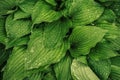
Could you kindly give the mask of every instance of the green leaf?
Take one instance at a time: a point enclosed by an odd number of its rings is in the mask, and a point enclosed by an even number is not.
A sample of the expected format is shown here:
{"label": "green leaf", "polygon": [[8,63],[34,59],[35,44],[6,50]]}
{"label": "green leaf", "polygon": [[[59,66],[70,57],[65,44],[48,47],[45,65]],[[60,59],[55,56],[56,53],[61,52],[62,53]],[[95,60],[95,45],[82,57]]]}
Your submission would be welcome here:
{"label": "green leaf", "polygon": [[117,66],[119,66],[120,68],[119,60],[120,62],[120,56],[115,56],[117,57],[113,57],[109,60],[111,60],[111,64]]}
{"label": "green leaf", "polygon": [[3,80],[22,80],[25,76],[26,78],[27,73],[26,75],[25,68],[25,58],[26,60],[25,55],[26,51],[25,53],[25,47],[23,46],[21,47],[16,47],[14,48],[12,53],[9,58],[7,62],[7,64],[4,71]]}
{"label": "green leaf", "polygon": [[95,61],[106,59],[117,56],[117,52],[113,51],[107,44],[103,43],[100,43],[96,45],[91,51],[89,55],[89,57],[93,60],[97,60]]}
{"label": "green leaf", "polygon": [[[52,7],[52,6],[49,5],[45,2],[41,0],[39,0],[35,5],[33,9],[32,17],[33,23],[33,24],[37,24],[43,22],[50,22],[54,21],[58,19],[62,16],[60,12],[55,11]],[[39,8],[40,8],[40,9],[39,10]]]}
{"label": "green leaf", "polygon": [[105,38],[109,39],[108,40],[112,39],[116,39],[120,34],[119,30],[120,30],[120,28],[118,28],[115,24],[103,23],[101,24],[97,24],[97,26],[108,31],[105,36]]}
{"label": "green leaf", "polygon": [[11,13],[13,13],[15,11],[11,9],[15,8],[14,7],[20,3],[21,3],[25,0],[1,0],[0,3],[1,4],[0,9],[0,15],[5,15]]}
{"label": "green leaf", "polygon": [[120,34],[119,30],[120,32],[120,28],[114,24],[108,23],[103,23],[101,24],[97,24],[97,26],[106,30],[108,30],[108,31],[105,36],[106,37],[104,37],[108,46],[111,47],[112,50],[119,50],[120,48],[120,42],[119,44],[120,40]]}
{"label": "green leaf", "polygon": [[107,45],[110,47],[111,47],[112,50],[120,50],[120,37],[115,38],[117,39],[108,39]]}
{"label": "green leaf", "polygon": [[89,59],[90,60],[88,60],[91,68],[101,80],[107,80],[110,74],[111,70],[111,65],[110,60],[106,59],[107,60],[103,60],[97,61]]}
{"label": "green leaf", "polygon": [[5,17],[0,17],[0,43],[6,44],[8,41],[5,29]]}
{"label": "green leaf", "polygon": [[[10,50],[5,50],[5,45],[2,44],[0,44],[0,66],[7,60],[11,51]],[[1,67],[0,67],[1,68]]]}
{"label": "green leaf", "polygon": [[120,78],[120,67],[113,65],[112,66],[112,70],[111,71],[110,78],[113,80],[119,80]]}
{"label": "green leaf", "polygon": [[55,76],[50,72],[48,73],[44,76],[43,80],[56,80]]}
{"label": "green leaf", "polygon": [[45,38],[46,38],[45,41],[45,46],[50,48],[51,47],[56,46],[54,45],[58,45],[56,44],[60,42],[62,41],[63,41],[63,40],[66,36],[67,32],[68,32],[70,27],[72,26],[72,22],[70,20],[66,19],[65,19],[61,21],[56,21],[51,23],[45,24],[44,28]]}
{"label": "green leaf", "polygon": [[96,22],[97,24],[100,23],[106,23],[107,21],[111,23],[113,23],[115,21],[116,17],[115,13],[110,9],[105,9],[104,12]]}
{"label": "green leaf", "polygon": [[6,45],[6,49],[17,46],[26,45],[27,45],[28,41],[29,41],[29,37],[28,36],[24,36],[26,37],[22,37],[14,40],[9,40],[7,44]]}
{"label": "green leaf", "polygon": [[18,5],[22,11],[30,15],[31,13],[32,15],[33,8],[35,4],[37,1],[38,0],[25,0],[24,2]]}
{"label": "green leaf", "polygon": [[72,76],[71,78],[71,69],[70,71],[71,67],[70,69],[71,65],[71,61],[72,62],[70,57],[67,55],[62,59],[61,60],[60,62],[55,64],[54,69],[56,74],[57,80],[71,80]]}
{"label": "green leaf", "polygon": [[[34,31],[33,32],[30,37],[30,41],[28,43],[28,50],[27,48],[28,54],[27,53],[28,57],[27,59],[28,63],[28,67],[27,69],[29,69],[38,68],[44,66],[54,63],[61,61],[59,60],[64,57],[66,52],[69,47],[69,46],[68,42],[63,40],[63,39],[65,35],[62,34],[66,34],[66,29],[65,32],[63,32],[66,26],[65,25],[63,29],[62,27],[63,27],[62,25],[60,26],[58,21],[58,25],[55,21],[55,24],[54,23],[54,22],[52,23],[48,24],[51,26],[44,26],[44,27],[43,31],[42,29],[38,29]],[[50,24],[53,24],[55,25],[53,25]]]}
{"label": "green leaf", "polygon": [[113,80],[119,80],[120,78],[120,66],[119,62],[120,60],[120,56],[116,56],[118,57],[114,57],[110,59],[111,61],[111,71],[110,78]]}
{"label": "green leaf", "polygon": [[97,3],[93,0],[74,0],[70,1],[67,1],[66,5],[67,3],[67,7],[68,11],[67,11],[66,15],[69,15],[73,22],[73,25],[76,26],[89,24],[99,18],[102,13],[103,13],[104,9],[101,5]]}
{"label": "green leaf", "polygon": [[114,3],[111,5],[111,9],[114,11],[117,16],[120,16],[120,12],[119,14],[120,10],[120,3],[116,3],[118,2]]}
{"label": "green leaf", "polygon": [[19,10],[15,12],[14,15],[14,20],[26,18],[30,17],[30,14],[26,13],[21,10]]}
{"label": "green leaf", "polygon": [[54,6],[58,5],[57,4],[55,0],[45,0],[45,1]]}
{"label": "green leaf", "polygon": [[6,25],[7,38],[8,37],[12,39],[14,39],[19,38],[30,33],[31,27],[31,21],[29,20],[13,20],[13,16],[11,15],[10,14],[7,18],[6,22],[5,26]]}
{"label": "green leaf", "polygon": [[120,22],[120,2],[114,2],[110,7],[115,13],[117,16],[116,22],[117,21],[119,24]]}
{"label": "green leaf", "polygon": [[81,26],[74,28],[72,34],[70,36],[69,40],[71,43],[71,49],[70,50],[71,54],[73,57],[77,57],[81,55],[87,55],[90,51],[90,49],[94,47],[97,43],[101,41],[106,32],[106,31],[97,27],[93,26]]}
{"label": "green leaf", "polygon": [[71,73],[73,78],[73,80],[100,80],[90,68],[90,67],[85,64],[82,63],[77,61],[77,60],[74,59],[72,63],[71,69]]}
{"label": "green leaf", "polygon": [[87,61],[87,56],[80,56],[76,58],[76,60],[82,63],[87,64],[88,64]]}
{"label": "green leaf", "polygon": [[107,8],[109,8],[113,3],[113,1],[108,1],[106,2],[102,2],[102,5]]}
{"label": "green leaf", "polygon": [[42,75],[39,71],[38,73],[34,73],[28,78],[26,79],[29,80],[42,80],[41,75]]}

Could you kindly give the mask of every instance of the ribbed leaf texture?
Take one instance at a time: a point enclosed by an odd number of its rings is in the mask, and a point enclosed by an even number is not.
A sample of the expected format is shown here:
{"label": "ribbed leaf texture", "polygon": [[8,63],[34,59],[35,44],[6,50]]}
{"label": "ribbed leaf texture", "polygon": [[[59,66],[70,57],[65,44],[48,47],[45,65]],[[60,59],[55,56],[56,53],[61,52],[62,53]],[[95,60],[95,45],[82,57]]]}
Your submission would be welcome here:
{"label": "ribbed leaf texture", "polygon": [[0,0],[0,80],[120,80],[120,0]]}

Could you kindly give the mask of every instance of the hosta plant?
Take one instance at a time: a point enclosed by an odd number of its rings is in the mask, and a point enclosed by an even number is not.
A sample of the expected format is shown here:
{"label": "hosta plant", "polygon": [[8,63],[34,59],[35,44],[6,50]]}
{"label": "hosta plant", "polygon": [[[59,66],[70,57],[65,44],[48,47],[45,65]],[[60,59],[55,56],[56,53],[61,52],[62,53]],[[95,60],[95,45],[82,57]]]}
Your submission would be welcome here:
{"label": "hosta plant", "polygon": [[0,0],[0,80],[120,80],[120,0]]}

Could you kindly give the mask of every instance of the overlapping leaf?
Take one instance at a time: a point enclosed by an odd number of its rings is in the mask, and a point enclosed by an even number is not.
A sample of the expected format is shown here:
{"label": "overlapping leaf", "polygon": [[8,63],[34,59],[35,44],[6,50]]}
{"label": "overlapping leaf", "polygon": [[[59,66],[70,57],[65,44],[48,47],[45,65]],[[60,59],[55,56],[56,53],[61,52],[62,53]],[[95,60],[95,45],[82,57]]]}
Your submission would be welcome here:
{"label": "overlapping leaf", "polygon": [[70,1],[68,0],[66,4],[67,4],[68,10],[68,12],[66,14],[70,16],[73,22],[74,26],[85,25],[90,23],[94,21],[98,18],[99,18],[102,13],[103,13],[104,9],[101,5],[92,0],[76,0]]}
{"label": "overlapping leaf", "polygon": [[[6,45],[0,44],[0,66],[3,66],[2,65],[8,58],[11,51],[9,50],[5,50],[5,46]],[[0,68],[1,70],[1,67]]]}
{"label": "overlapping leaf", "polygon": [[119,0],[1,0],[0,3],[0,80],[119,80],[120,78],[120,63],[119,65],[120,57],[120,5]]}
{"label": "overlapping leaf", "polygon": [[29,33],[30,33],[31,27],[31,21],[29,20],[13,20],[13,16],[11,15],[7,17],[6,23],[6,27],[7,37],[8,37],[12,39],[20,38],[21,37]]}
{"label": "overlapping leaf", "polygon": [[58,19],[62,16],[60,12],[55,11],[54,8],[42,0],[39,0],[35,5],[33,9],[32,16],[33,23],[36,24],[43,22],[50,22],[54,21]]}
{"label": "overlapping leaf", "polygon": [[23,45],[27,45],[28,41],[29,41],[29,37],[28,36],[22,37],[11,41],[9,38],[7,45],[6,43],[6,49],[8,49],[12,47]]}
{"label": "overlapping leaf", "polygon": [[112,68],[110,78],[113,80],[119,80],[120,78],[120,67],[112,65]]}
{"label": "overlapping leaf", "polygon": [[14,15],[14,20],[26,18],[29,18],[30,16],[30,14],[26,13],[21,10],[19,10],[15,12]]}
{"label": "overlapping leaf", "polygon": [[120,56],[117,56],[110,59],[111,60],[111,64],[114,65],[119,66],[120,68],[119,60],[120,62]]}
{"label": "overlapping leaf", "polygon": [[0,9],[0,15],[5,15],[11,13],[12,13],[16,10],[12,10],[14,7],[20,3],[21,3],[25,0],[1,0],[0,3],[1,4]]}
{"label": "overlapping leaf", "polygon": [[103,43],[100,43],[96,45],[95,48],[92,49],[89,55],[90,58],[96,61],[97,61],[101,60],[106,59],[117,56],[118,55],[117,52],[116,52],[111,49],[112,48],[107,45],[108,44]]}
{"label": "overlapping leaf", "polygon": [[4,75],[3,80],[22,80],[25,76],[26,78],[27,73],[26,75],[25,68],[25,58],[26,60],[25,55],[25,47],[15,47],[12,53],[12,54],[7,62],[7,66],[6,64]]}
{"label": "overlapping leaf", "polygon": [[88,56],[80,56],[74,59],[76,59],[76,60],[82,63],[87,64],[88,64],[87,57]]}
{"label": "overlapping leaf", "polygon": [[102,15],[96,20],[96,24],[99,24],[102,23],[100,24],[104,23],[102,24],[106,23],[111,22],[109,23],[114,23],[116,18],[116,16],[114,12],[110,9],[105,9]]}
{"label": "overlapping leaf", "polygon": [[73,80],[100,80],[90,68],[90,67],[82,63],[77,61],[78,60],[73,60],[71,68],[71,75],[72,73]]}
{"label": "overlapping leaf", "polygon": [[111,4],[110,8],[114,11],[117,16],[116,22],[117,21],[119,24],[120,22],[120,18],[119,20],[120,16],[120,2],[115,2]]}
{"label": "overlapping leaf", "polygon": [[105,59],[107,60],[94,61],[96,60],[89,60],[89,63],[92,69],[101,80],[107,80],[110,74],[111,70],[111,64],[109,59]]}
{"label": "overlapping leaf", "polygon": [[5,27],[5,17],[0,16],[0,43],[6,44],[8,40],[7,37]]}
{"label": "overlapping leaf", "polygon": [[71,63],[71,58],[69,56],[65,56],[61,61],[54,66],[54,69],[56,74],[57,80],[63,80],[63,79],[67,80],[71,80],[72,76],[71,78],[71,69],[70,71]]}
{"label": "overlapping leaf", "polygon": [[54,6],[58,5],[57,4],[55,0],[45,0],[45,1]]}
{"label": "overlapping leaf", "polygon": [[120,37],[120,31],[119,33],[120,28],[114,24],[104,23],[100,24],[97,25],[97,26],[104,29],[108,30],[108,31],[105,36],[106,41],[108,46],[112,48],[114,50],[119,50],[120,48],[120,44],[119,43],[120,39],[119,35]]}
{"label": "overlapping leaf", "polygon": [[[63,58],[68,48],[69,48],[68,44],[69,43],[65,41],[65,43],[63,39],[68,30],[68,27],[71,25],[67,25],[65,26],[65,24],[61,25],[59,24],[62,24],[57,21],[56,23],[51,23],[49,24],[48,22],[47,26],[43,26],[45,27],[43,31],[42,28],[40,31],[39,29],[35,31],[31,34],[30,40],[28,44],[28,55],[27,53],[28,57],[27,59],[28,63],[28,69],[38,68],[44,66],[60,61],[61,58]],[[64,28],[61,27],[63,27],[64,25]],[[52,24],[54,25],[51,25]]]}
{"label": "overlapping leaf", "polygon": [[76,27],[73,31],[69,39],[71,43],[71,47],[70,51],[73,57],[77,57],[81,55],[85,55],[89,53],[91,48],[95,46],[97,43],[101,41],[106,32],[105,30],[98,28],[94,26],[78,26],[80,27]]}
{"label": "overlapping leaf", "polygon": [[56,80],[55,74],[54,76],[50,71],[49,73],[48,73],[44,76],[43,80]]}
{"label": "overlapping leaf", "polygon": [[111,40],[109,41],[112,43],[107,44],[114,50],[120,50],[120,37],[115,38],[117,39]]}
{"label": "overlapping leaf", "polygon": [[22,11],[30,15],[31,13],[32,15],[33,8],[35,4],[37,1],[38,0],[25,0],[24,2],[18,5]]}
{"label": "overlapping leaf", "polygon": [[120,66],[119,62],[120,60],[120,56],[115,57],[111,58],[111,70],[110,79],[115,80],[119,80],[120,78]]}

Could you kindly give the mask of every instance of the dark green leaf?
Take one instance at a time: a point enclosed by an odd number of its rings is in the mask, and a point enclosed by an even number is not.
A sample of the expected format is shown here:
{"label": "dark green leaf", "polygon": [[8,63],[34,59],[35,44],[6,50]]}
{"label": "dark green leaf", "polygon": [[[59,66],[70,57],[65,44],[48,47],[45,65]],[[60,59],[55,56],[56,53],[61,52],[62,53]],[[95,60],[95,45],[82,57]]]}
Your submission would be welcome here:
{"label": "dark green leaf", "polygon": [[109,46],[103,43],[100,43],[96,45],[91,51],[89,55],[89,56],[92,60],[96,60],[96,61],[104,59],[106,59],[117,56],[117,52],[113,51]]}
{"label": "dark green leaf", "polygon": [[120,67],[114,65],[113,64],[111,70],[112,68],[111,72],[110,77],[112,80],[119,80],[120,78]]}
{"label": "dark green leaf", "polygon": [[109,39],[108,46],[109,46],[114,50],[120,50],[120,37],[115,38],[117,39]]}
{"label": "dark green leaf", "polygon": [[90,65],[92,69],[101,80],[107,80],[109,75],[110,75],[111,69],[111,65],[110,60],[103,60],[97,61],[89,59],[90,60],[88,60]]}
{"label": "dark green leaf", "polygon": [[6,44],[8,41],[5,28],[5,17],[0,17],[0,43]]}
{"label": "dark green leaf", "polygon": [[118,0],[119,2],[116,2],[112,3],[112,5],[110,7],[115,13],[117,16],[117,17],[116,21],[119,23],[120,23],[120,1]]}
{"label": "dark green leaf", "polygon": [[15,8],[14,7],[20,3],[21,3],[25,0],[0,0],[0,5],[1,3],[0,8],[0,15],[5,15],[11,13],[13,13],[15,11],[11,9]]}
{"label": "dark green leaf", "polygon": [[104,12],[96,22],[97,24],[100,23],[105,23],[110,22],[111,23],[115,22],[116,16],[114,12],[110,9],[105,9]]}
{"label": "dark green leaf", "polygon": [[28,78],[26,79],[29,80],[42,80],[41,76],[43,75],[39,72],[38,73],[34,73]]}
{"label": "dark green leaf", "polygon": [[120,56],[117,56],[110,59],[111,60],[111,64],[117,66],[119,66],[120,68],[119,60],[120,62]]}
{"label": "dark green leaf", "polygon": [[43,80],[56,80],[55,75],[54,75],[50,72],[48,73],[44,76]]}
{"label": "dark green leaf", "polygon": [[120,78],[120,66],[119,62],[120,60],[120,56],[115,57],[111,58],[111,71],[110,78],[113,80],[119,80]]}
{"label": "dark green leaf", "polygon": [[55,64],[54,69],[56,74],[57,80],[71,80],[71,71],[70,66],[71,68],[71,62],[72,62],[70,57],[67,55],[62,59],[61,60],[59,63]]}

